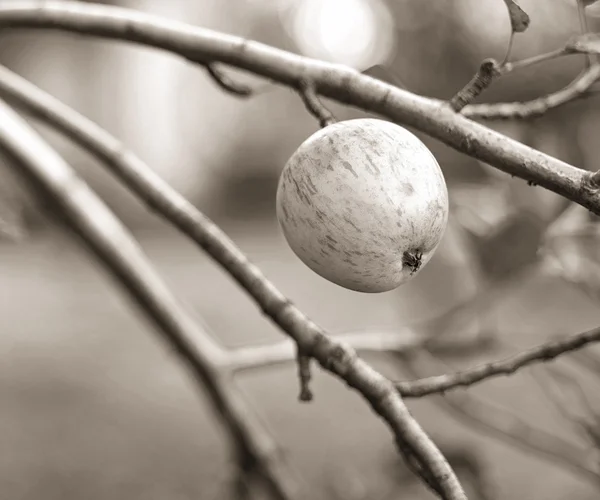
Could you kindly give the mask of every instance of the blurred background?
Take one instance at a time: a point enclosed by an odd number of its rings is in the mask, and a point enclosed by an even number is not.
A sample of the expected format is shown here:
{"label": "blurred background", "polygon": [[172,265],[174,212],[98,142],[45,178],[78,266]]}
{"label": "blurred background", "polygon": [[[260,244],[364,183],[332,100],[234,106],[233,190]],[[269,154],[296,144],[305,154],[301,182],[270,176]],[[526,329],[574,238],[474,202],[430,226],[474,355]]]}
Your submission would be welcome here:
{"label": "blurred background", "polygon": [[[435,257],[414,281],[393,292],[371,295],[344,290],[315,275],[295,257],[278,230],[274,201],[279,174],[290,154],[319,126],[294,92],[233,69],[222,67],[232,78],[263,90],[247,101],[222,92],[203,70],[169,54],[132,45],[41,30],[1,30],[0,62],[106,128],[223,228],[275,285],[313,319],[333,333],[352,331],[396,331],[407,325],[424,325],[451,338],[495,337],[493,351],[456,353],[447,362],[454,368],[509,354],[548,339],[594,327],[599,323],[597,236],[568,236],[572,228],[595,228],[595,219],[564,205],[559,197],[506,175],[418,134],[435,154],[446,176],[452,203],[450,226]],[[178,361],[98,265],[54,220],[50,209],[29,191],[0,157],[0,215],[23,229],[23,237],[0,241],[0,497],[7,500],[228,499],[231,464],[222,428]],[[425,96],[449,99],[471,78],[485,57],[503,58],[511,31],[505,4],[500,0],[135,0],[107,2],[259,41],[297,53],[347,65]],[[310,485],[313,498],[433,498],[403,467],[388,431],[357,395],[328,375],[315,373],[313,404],[298,404],[296,370],[292,364],[241,375],[241,386]],[[281,336],[244,292],[201,251],[138,202],[92,158],[51,130],[34,124],[134,232],[166,281],[215,336],[230,347],[280,340]],[[485,433],[426,398],[409,404],[417,419],[450,456],[474,499],[486,497],[475,480],[484,476],[495,498],[596,499],[599,491],[573,472]],[[504,407],[536,426],[579,445],[583,453],[593,453],[593,441],[572,422],[585,417],[594,427],[598,393],[580,388],[598,381],[598,374],[562,360],[570,381],[559,396],[563,398],[586,392],[588,405],[546,394],[532,373],[542,368],[487,382],[468,391]],[[599,100],[593,97],[575,101],[534,120],[492,123],[488,126],[589,171],[600,169]],[[520,59],[555,49],[580,30],[576,0],[520,0],[532,20],[529,30],[516,36],[511,58]],[[525,69],[497,80],[478,102],[528,100],[562,88],[583,69],[584,56],[572,56]],[[370,356],[368,360],[390,377],[406,376],[398,359]],[[326,103],[338,120],[367,116],[364,112]],[[577,415],[566,416],[556,409],[562,405]],[[548,226],[559,235],[547,243]],[[454,307],[458,314],[435,318]],[[600,26],[592,11],[590,28]]]}

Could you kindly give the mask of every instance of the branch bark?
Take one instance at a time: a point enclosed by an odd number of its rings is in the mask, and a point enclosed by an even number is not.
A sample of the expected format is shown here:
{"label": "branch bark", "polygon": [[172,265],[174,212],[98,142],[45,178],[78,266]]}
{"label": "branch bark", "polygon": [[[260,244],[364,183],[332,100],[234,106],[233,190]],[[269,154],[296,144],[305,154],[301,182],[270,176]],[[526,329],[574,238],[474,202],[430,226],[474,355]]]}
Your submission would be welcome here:
{"label": "branch bark", "polygon": [[0,6],[0,28],[43,28],[136,43],[172,52],[192,61],[219,62],[243,69],[295,89],[307,78],[311,81],[317,94],[381,115],[399,124],[415,128],[455,149],[508,173],[558,193],[600,215],[600,189],[589,183],[590,173],[538,151],[458,114],[445,102],[416,95],[360,73],[348,67],[303,57],[260,43],[124,8],[75,2],[46,1],[42,2],[22,1]]}

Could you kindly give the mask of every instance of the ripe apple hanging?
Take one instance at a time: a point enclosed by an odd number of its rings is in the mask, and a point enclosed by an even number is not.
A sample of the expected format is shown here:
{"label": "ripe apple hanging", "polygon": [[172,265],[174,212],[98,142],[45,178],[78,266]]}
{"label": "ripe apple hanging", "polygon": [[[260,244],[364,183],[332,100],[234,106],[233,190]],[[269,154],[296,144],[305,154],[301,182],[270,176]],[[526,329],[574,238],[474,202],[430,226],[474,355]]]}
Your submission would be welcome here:
{"label": "ripe apple hanging", "polygon": [[409,280],[431,259],[443,236],[448,220],[448,193],[443,173],[431,152],[414,134],[396,124],[376,119],[356,119],[336,123],[318,131],[301,144],[285,165],[279,181],[276,202],[277,217],[284,236],[294,253],[311,269],[327,280],[354,291],[373,293],[391,291]]}

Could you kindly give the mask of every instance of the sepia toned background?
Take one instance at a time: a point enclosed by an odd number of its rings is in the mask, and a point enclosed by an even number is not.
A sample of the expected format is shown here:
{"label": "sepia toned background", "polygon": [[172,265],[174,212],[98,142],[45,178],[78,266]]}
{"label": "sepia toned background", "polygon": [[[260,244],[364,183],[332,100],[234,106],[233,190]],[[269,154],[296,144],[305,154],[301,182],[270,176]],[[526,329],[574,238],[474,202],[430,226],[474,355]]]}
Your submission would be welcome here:
{"label": "sepia toned background", "polygon": [[[260,90],[247,101],[222,92],[202,69],[168,54],[132,45],[45,31],[0,31],[0,62],[109,130],[223,228],[275,285],[314,320],[335,334],[351,331],[393,331],[431,319],[475,294],[514,267],[535,260],[536,235],[560,202],[555,195],[503,175],[420,134],[437,157],[448,182],[452,205],[450,226],[435,257],[414,281],[393,292],[371,295],[347,291],[318,277],[295,257],[278,230],[274,207],[277,178],[288,157],[319,126],[294,92],[241,72],[224,68],[234,78]],[[0,498],[8,500],[228,499],[231,465],[223,429],[174,356],[110,279],[9,169],[0,156],[0,214],[21,222],[23,239],[0,241]],[[251,39],[309,56],[345,64],[427,96],[449,99],[470,79],[484,57],[503,58],[511,29],[502,0],[142,0],[109,2]],[[296,369],[291,365],[250,372],[241,378],[242,387],[311,486],[311,498],[433,498],[404,468],[387,430],[356,394],[325,373],[315,374],[313,404],[298,404]],[[167,282],[217,338],[230,347],[279,340],[283,337],[228,275],[192,244],[138,202],[83,151],[41,125],[38,129],[133,230]],[[596,326],[600,317],[596,302],[560,279],[534,270],[511,281],[504,291],[449,332],[462,338],[492,328],[502,341],[493,353],[453,358],[449,363],[457,367],[504,355],[545,340]],[[481,433],[471,423],[454,418],[426,399],[410,402],[410,409],[443,450],[459,458],[456,467],[462,477],[475,462],[489,476],[496,498],[596,499],[599,492],[574,474]],[[589,171],[600,169],[599,99],[582,99],[528,122],[493,122],[489,126]],[[491,381],[469,390],[553,433],[581,443],[581,439],[547,400],[530,372]],[[533,20],[529,31],[516,37],[511,57],[520,59],[554,49],[580,28],[574,0],[521,0]],[[569,82],[583,67],[583,56],[556,60],[505,76],[483,95],[482,102],[527,100],[557,90]],[[508,219],[528,222],[518,231],[486,246],[464,231]],[[368,360],[391,377],[403,376],[399,360],[371,355]],[[367,116],[360,111],[326,103],[338,120]]]}

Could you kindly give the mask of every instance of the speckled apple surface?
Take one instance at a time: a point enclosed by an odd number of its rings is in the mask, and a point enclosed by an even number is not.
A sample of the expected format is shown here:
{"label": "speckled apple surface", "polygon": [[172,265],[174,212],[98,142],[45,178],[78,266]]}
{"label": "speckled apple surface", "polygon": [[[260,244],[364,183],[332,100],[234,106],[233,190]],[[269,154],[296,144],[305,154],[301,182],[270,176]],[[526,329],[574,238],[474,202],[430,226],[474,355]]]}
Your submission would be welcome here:
{"label": "speckled apple surface", "polygon": [[[294,253],[312,270],[332,282],[355,291],[372,293],[390,291],[414,277],[431,258],[443,236],[448,220],[448,192],[443,174],[434,156],[414,134],[396,124],[376,119],[356,119],[336,123],[318,131],[302,143],[285,165],[279,181],[276,202],[277,217],[284,236]],[[418,256],[421,264],[415,268],[407,263],[406,255]]]}

